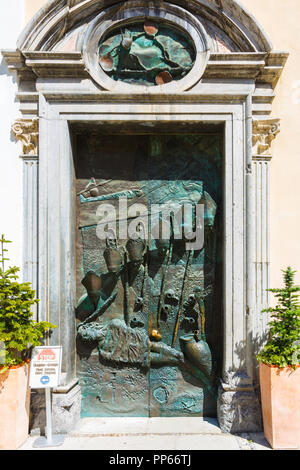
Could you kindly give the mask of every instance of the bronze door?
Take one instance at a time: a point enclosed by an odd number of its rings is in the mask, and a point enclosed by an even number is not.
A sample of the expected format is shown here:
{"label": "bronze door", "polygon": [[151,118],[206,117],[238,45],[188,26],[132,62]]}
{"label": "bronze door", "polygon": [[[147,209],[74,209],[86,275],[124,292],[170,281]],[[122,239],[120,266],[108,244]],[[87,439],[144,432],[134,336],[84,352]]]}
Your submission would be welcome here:
{"label": "bronze door", "polygon": [[[82,416],[214,416],[216,412],[216,387],[220,360],[222,295],[221,282],[222,161],[221,157],[222,141],[220,134],[142,135],[80,134],[76,135],[77,219],[78,228],[77,259],[77,283],[78,303],[76,308],[78,369],[83,396]],[[187,249],[189,229],[185,230],[188,223],[185,218],[176,219],[184,204],[191,206],[190,231],[196,231],[196,204],[204,208],[204,245],[193,245],[193,249]],[[159,210],[161,205],[178,209],[166,220]],[[127,234],[129,227],[136,237]]]}

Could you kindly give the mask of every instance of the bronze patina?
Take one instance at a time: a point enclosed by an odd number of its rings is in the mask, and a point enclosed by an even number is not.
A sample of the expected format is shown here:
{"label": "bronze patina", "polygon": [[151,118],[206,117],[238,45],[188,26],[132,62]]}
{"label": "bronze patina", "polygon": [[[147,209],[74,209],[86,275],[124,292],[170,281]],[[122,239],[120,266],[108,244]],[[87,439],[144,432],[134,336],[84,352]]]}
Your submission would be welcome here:
{"label": "bronze patina", "polygon": [[[221,250],[218,244],[222,192],[221,183],[221,138],[214,135],[130,135],[80,137],[85,158],[79,158],[77,197],[79,231],[78,272],[77,345],[80,366],[78,371],[81,381],[83,397],[83,416],[179,416],[214,415],[216,408],[216,386],[218,382],[218,343],[220,335],[221,293],[216,274],[216,267],[220,262]],[[158,219],[159,237],[155,238],[146,231],[141,221],[137,223],[137,238],[120,238],[119,225],[124,219],[118,200],[128,195],[127,206],[132,209],[134,203],[142,203],[150,210],[154,204],[176,205],[180,212],[184,203],[203,204],[205,237],[203,247],[187,251],[185,238],[177,238],[176,232],[188,228],[186,222],[178,223],[175,215],[171,215],[169,225],[163,217]],[[110,230],[105,241],[97,237],[97,207],[108,202],[116,209],[116,231]],[[194,216],[191,221],[194,231],[196,222]],[[126,222],[132,224],[135,219],[131,218]]]}
{"label": "bronze patina", "polygon": [[108,74],[114,80],[140,85],[152,86],[165,84],[175,80],[179,80],[185,76],[191,69],[195,61],[196,53],[191,38],[177,27],[161,22],[156,22],[147,21],[133,23],[114,30],[107,35],[101,42],[99,46],[99,63],[104,72]]}

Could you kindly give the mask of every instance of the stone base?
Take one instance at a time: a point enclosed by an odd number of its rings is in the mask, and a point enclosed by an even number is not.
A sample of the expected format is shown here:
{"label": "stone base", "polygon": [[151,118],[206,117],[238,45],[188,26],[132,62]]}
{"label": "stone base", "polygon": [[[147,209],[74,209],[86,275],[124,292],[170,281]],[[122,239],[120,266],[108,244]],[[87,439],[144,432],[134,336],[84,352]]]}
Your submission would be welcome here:
{"label": "stone base", "polygon": [[[76,380],[70,385],[63,388],[58,388],[52,392],[52,418],[53,434],[63,434],[68,433],[74,429],[80,418],[81,404],[81,389]],[[44,435],[45,433],[46,422],[45,401],[45,390],[32,390],[31,409],[30,432],[31,435]]]}
{"label": "stone base", "polygon": [[218,398],[218,403],[217,407],[219,426],[223,432],[232,433],[255,432],[259,432],[263,429],[262,425],[261,406],[257,393],[253,388],[244,390],[240,389],[233,390],[228,387],[224,387],[224,383],[219,387]]}
{"label": "stone base", "polygon": [[75,385],[68,393],[52,393],[52,410],[53,428],[53,432],[57,434],[64,434],[72,431],[75,427],[80,418],[81,406],[81,389],[79,385]]}

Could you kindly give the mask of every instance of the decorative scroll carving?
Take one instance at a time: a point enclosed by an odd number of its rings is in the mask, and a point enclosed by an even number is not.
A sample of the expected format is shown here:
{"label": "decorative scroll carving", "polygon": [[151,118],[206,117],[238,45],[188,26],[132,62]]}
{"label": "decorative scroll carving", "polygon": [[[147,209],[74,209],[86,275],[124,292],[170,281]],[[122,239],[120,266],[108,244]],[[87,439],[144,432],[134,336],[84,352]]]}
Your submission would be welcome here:
{"label": "decorative scroll carving", "polygon": [[277,135],[280,131],[280,119],[267,119],[265,120],[253,121],[253,135],[252,139],[253,151],[253,155],[270,155],[270,150],[272,141],[276,138]]}
{"label": "decorative scroll carving", "polygon": [[38,146],[39,126],[38,119],[19,119],[12,125],[12,131],[16,138],[16,139],[21,141],[22,145],[22,151],[24,155],[38,155]]}

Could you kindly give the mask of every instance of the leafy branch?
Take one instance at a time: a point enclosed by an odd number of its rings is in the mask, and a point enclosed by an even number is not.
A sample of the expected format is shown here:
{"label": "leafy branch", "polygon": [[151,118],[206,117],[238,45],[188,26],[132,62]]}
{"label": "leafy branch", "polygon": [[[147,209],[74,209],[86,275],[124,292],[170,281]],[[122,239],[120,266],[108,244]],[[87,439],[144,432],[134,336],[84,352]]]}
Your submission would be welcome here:
{"label": "leafy branch", "polygon": [[284,288],[267,289],[274,294],[277,299],[277,304],[274,309],[271,307],[263,310],[263,312],[267,312],[271,314],[271,320],[269,323],[269,338],[267,343],[261,352],[257,357],[258,361],[268,364],[274,365],[280,368],[291,366],[295,367],[299,365],[300,349],[300,310],[299,297],[300,287],[294,284],[295,271],[290,267],[283,271]]}
{"label": "leafy branch", "polygon": [[18,267],[10,267],[5,270],[5,262],[10,260],[4,256],[8,250],[4,247],[6,243],[11,243],[2,235],[0,241],[0,326],[0,341],[4,343],[5,351],[4,365],[0,370],[2,374],[7,368],[23,363],[29,350],[33,347],[40,345],[45,334],[50,328],[56,328],[56,326],[47,322],[37,322],[33,319],[32,306],[38,303],[39,299],[35,299],[35,293],[31,288],[28,282],[22,283],[18,282],[19,277],[18,272],[20,271]]}

